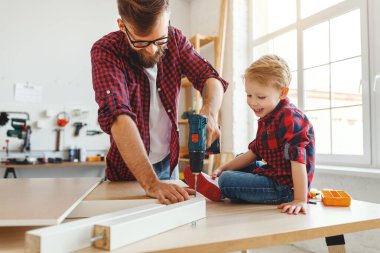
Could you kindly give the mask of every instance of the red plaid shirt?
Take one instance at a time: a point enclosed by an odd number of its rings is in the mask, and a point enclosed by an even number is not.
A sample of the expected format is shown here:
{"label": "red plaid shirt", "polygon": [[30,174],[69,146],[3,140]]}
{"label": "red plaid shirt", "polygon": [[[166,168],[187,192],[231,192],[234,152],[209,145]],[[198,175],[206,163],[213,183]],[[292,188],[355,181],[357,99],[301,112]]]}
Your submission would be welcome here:
{"label": "red plaid shirt", "polygon": [[306,116],[303,112],[290,103],[288,97],[280,102],[272,112],[264,117],[259,119],[258,124],[258,129],[256,137],[249,145],[249,149],[258,156],[257,160],[263,160],[267,163],[261,167],[254,169],[254,173],[267,176],[273,179],[282,185],[293,188],[293,182],[292,178],[291,165],[290,161],[296,161],[306,165],[309,188],[313,178],[315,163],[315,144],[313,127]]}
{"label": "red plaid shirt", "polygon": [[[98,113],[98,119],[101,129],[110,135],[111,146],[107,156],[107,164],[106,175],[112,181],[135,180],[134,176],[130,172],[120,154],[110,131],[112,124],[117,116],[123,114],[130,116],[136,124],[147,153],[149,153],[150,147],[149,120],[150,94],[150,87],[148,78],[144,72],[143,68],[133,56],[130,46],[124,33],[119,31],[104,36],[93,45],[91,52],[93,87],[95,91],[95,99],[99,106]],[[178,162],[179,150],[179,131],[177,117],[177,111],[178,99],[181,87],[181,76],[186,76],[192,82],[194,87],[201,92],[208,77],[221,80],[225,91],[228,85],[205,59],[198,54],[180,30],[170,27],[169,32],[170,38],[164,54],[158,63],[157,82],[157,88],[162,103],[171,121],[170,168],[172,172]]]}

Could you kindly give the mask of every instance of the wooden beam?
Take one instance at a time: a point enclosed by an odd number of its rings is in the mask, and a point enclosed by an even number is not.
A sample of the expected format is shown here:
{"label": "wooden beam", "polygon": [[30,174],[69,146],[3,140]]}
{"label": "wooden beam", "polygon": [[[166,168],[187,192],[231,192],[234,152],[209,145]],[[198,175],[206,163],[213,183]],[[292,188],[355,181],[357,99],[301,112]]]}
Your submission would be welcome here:
{"label": "wooden beam", "polygon": [[[150,204],[146,205],[83,219],[45,228],[29,231],[26,234],[26,241],[25,251],[29,253],[44,252],[70,252],[82,249],[91,246],[91,240],[95,237],[103,234],[95,231],[95,227],[103,227],[112,224],[110,228],[115,227],[119,228],[118,232],[111,234],[111,238],[102,238],[94,243],[101,244],[107,241],[111,248],[126,242],[119,239],[120,233],[128,239],[128,243],[151,236],[202,218],[206,217],[206,208],[205,199],[198,197],[184,202],[177,203],[172,205]],[[146,225],[147,221],[154,219],[158,223],[165,223],[167,224],[157,226],[152,223]],[[130,228],[126,227],[128,222],[132,227]],[[120,223],[124,221],[129,221],[125,223]],[[143,227],[147,229],[140,229]],[[143,233],[137,231],[144,231]]]}
{"label": "wooden beam", "polygon": [[206,217],[206,201],[202,198],[193,198],[193,199],[186,201],[166,206],[165,208],[148,210],[145,212],[106,221],[95,225],[93,233],[94,237],[101,237],[102,239],[95,241],[93,245],[95,247],[107,250],[113,250],[129,244],[149,237],[172,229]]}
{"label": "wooden beam", "polygon": [[226,35],[227,25],[228,14],[229,4],[229,0],[221,0],[220,15],[219,24],[218,41],[217,45],[218,57],[216,57],[217,60],[215,66],[220,75],[223,75],[224,54],[225,46]]}
{"label": "wooden beam", "polygon": [[93,228],[96,223],[143,212],[164,207],[163,205],[155,204],[151,204],[138,207],[106,214],[85,219],[78,220],[44,228],[28,231],[26,234],[26,243],[25,248],[26,252],[34,253],[39,252],[70,252],[91,246],[91,241]]}

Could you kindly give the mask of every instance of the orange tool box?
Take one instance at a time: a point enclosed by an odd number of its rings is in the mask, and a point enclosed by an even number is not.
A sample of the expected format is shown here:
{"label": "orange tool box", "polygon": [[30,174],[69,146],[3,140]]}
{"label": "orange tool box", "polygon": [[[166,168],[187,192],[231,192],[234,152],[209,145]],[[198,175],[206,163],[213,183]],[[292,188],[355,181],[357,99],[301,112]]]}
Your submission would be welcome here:
{"label": "orange tool box", "polygon": [[327,206],[350,206],[351,200],[351,198],[349,194],[342,190],[322,190],[321,192],[322,198],[322,202]]}

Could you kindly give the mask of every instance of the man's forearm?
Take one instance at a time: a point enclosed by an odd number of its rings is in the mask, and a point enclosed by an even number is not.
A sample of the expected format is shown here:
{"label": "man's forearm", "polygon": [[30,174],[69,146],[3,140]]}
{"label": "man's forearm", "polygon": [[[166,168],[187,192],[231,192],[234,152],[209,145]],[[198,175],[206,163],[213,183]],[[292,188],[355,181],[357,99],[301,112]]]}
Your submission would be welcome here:
{"label": "man's forearm", "polygon": [[208,78],[210,79],[207,79],[204,87],[202,91],[202,98],[203,102],[202,111],[207,110],[207,113],[209,113],[215,117],[216,117],[221,106],[223,97],[223,93],[224,93],[222,84],[218,79],[212,78]]}
{"label": "man's forearm", "polygon": [[127,166],[133,174],[142,187],[146,189],[155,182],[157,182],[158,179],[151,166],[138,130],[136,125],[130,117],[126,115],[119,115],[116,119],[111,128],[111,132],[120,153]]}

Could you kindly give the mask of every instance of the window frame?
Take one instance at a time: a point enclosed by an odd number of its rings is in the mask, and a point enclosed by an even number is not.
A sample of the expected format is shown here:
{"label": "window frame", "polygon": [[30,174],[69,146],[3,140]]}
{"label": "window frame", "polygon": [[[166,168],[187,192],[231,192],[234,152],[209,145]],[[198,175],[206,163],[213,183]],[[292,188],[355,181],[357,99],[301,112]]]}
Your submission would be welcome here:
{"label": "window frame", "polygon": [[[370,92],[371,86],[370,82],[369,59],[369,51],[368,0],[346,0],[305,18],[301,19],[301,0],[296,0],[297,15],[296,22],[271,33],[270,33],[253,40],[253,0],[248,0],[249,15],[248,25],[249,31],[249,35],[248,50],[250,63],[254,58],[253,51],[254,47],[257,46],[288,32],[295,29],[297,36],[297,69],[298,91],[297,95],[298,99],[298,107],[304,111],[305,99],[305,88],[303,84],[303,57],[302,53],[303,49],[303,31],[311,27],[354,10],[360,9],[361,33],[361,47],[362,69],[362,101],[363,123],[363,155],[348,155],[326,154],[317,154],[316,158],[319,164],[357,166],[362,165],[367,167],[371,165],[371,107]],[[255,132],[254,116],[250,115],[250,129]],[[318,136],[316,132],[316,138],[322,138]],[[249,134],[254,137],[253,133]]]}

